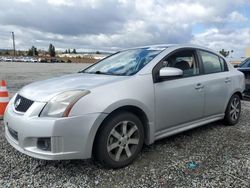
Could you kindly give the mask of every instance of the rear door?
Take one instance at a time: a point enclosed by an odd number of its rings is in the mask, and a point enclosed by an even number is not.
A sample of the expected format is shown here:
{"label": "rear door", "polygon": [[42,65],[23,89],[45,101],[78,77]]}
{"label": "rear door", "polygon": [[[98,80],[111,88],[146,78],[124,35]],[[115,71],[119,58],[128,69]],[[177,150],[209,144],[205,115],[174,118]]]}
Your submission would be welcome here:
{"label": "rear door", "polygon": [[203,65],[203,71],[204,75],[202,80],[203,80],[205,91],[205,97],[204,116],[206,117],[210,116],[224,113],[227,104],[230,97],[229,95],[231,86],[231,81],[229,72],[225,60],[220,57],[217,55],[208,51],[199,50],[198,53],[201,61]]}

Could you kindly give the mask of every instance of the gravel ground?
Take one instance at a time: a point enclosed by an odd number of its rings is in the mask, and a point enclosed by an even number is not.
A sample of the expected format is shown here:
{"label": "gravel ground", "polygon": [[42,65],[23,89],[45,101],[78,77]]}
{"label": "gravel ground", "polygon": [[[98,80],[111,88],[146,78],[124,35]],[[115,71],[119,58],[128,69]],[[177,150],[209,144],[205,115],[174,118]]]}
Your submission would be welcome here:
{"label": "gravel ground", "polygon": [[[150,146],[145,146],[142,152],[136,161],[131,165],[122,169],[116,170],[109,170],[103,168],[91,160],[51,161],[38,160],[24,155],[12,148],[6,141],[4,137],[4,129],[0,120],[0,187],[242,187],[250,187],[250,102],[242,102],[242,116],[240,122],[235,126],[231,127],[225,126],[218,122],[214,123],[198,128],[161,140]],[[5,78],[8,83],[8,87],[11,95],[23,86],[33,81],[80,70],[87,65],[71,64],[46,64],[0,63],[0,79]],[[188,168],[189,161],[195,163],[195,169]]]}

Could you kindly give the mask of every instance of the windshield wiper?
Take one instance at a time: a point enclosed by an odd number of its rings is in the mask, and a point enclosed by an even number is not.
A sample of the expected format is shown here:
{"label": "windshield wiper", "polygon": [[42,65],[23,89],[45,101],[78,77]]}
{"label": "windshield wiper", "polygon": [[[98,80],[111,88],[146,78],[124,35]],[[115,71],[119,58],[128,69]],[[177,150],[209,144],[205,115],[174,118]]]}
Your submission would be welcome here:
{"label": "windshield wiper", "polygon": [[110,75],[108,74],[110,73],[105,72],[97,71],[93,73],[98,74]]}
{"label": "windshield wiper", "polygon": [[95,74],[107,74],[109,73],[99,71],[89,72],[84,71],[80,71],[77,73],[82,73]]}
{"label": "windshield wiper", "polygon": [[92,72],[83,72],[83,73],[96,74],[110,75],[114,75],[116,74],[106,72],[98,71],[94,71]]}
{"label": "windshield wiper", "polygon": [[78,73],[80,73],[94,74],[99,74],[106,75],[110,75],[123,76],[121,74],[117,74],[108,72],[97,71],[89,72],[82,71]]}

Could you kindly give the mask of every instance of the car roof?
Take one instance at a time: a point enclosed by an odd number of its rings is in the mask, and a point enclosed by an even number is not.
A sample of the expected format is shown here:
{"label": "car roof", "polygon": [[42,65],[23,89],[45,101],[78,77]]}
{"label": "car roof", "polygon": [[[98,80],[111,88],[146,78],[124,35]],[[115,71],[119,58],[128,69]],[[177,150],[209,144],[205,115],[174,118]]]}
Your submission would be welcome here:
{"label": "car roof", "polygon": [[[212,52],[216,54],[222,58],[225,59],[222,55],[217,52],[209,48],[202,46],[194,44],[157,44],[153,45],[147,45],[143,46],[135,47],[125,49],[123,50],[128,50],[144,48],[150,48],[166,50],[166,49],[171,47],[178,48],[194,48],[203,50]],[[122,49],[121,51],[123,51]]]}
{"label": "car roof", "polygon": [[133,49],[148,48],[165,48],[174,47],[179,48],[177,47],[184,48],[195,48],[207,50],[212,51],[211,49],[198,45],[192,44],[157,44],[153,45],[149,45],[134,47],[128,48],[123,50]]}

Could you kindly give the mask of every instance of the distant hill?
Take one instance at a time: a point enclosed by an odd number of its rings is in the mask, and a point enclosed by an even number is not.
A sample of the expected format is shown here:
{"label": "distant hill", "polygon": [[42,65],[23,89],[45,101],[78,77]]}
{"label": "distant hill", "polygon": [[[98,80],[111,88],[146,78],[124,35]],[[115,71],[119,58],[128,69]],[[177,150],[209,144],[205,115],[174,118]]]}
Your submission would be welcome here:
{"label": "distant hill", "polygon": [[114,53],[113,51],[113,53],[109,52],[101,51],[90,51],[86,52],[82,51],[84,52],[77,52],[77,54],[97,54],[110,55]]}
{"label": "distant hill", "polygon": [[0,52],[3,52],[10,51],[10,49],[0,49]]}

